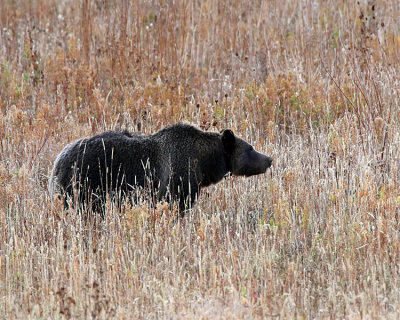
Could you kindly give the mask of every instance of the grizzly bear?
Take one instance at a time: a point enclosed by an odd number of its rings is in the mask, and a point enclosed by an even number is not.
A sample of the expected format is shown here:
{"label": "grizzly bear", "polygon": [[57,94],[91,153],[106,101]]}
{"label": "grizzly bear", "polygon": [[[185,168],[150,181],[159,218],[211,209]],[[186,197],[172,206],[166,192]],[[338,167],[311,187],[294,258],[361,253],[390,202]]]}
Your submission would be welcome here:
{"label": "grizzly bear", "polygon": [[89,138],[80,139],[67,145],[56,158],[49,184],[50,193],[60,193],[64,198],[64,207],[68,207],[69,203],[74,203],[104,214],[106,195],[119,203],[127,198],[134,199],[135,190],[142,189],[147,190],[155,201],[163,199],[171,203],[178,201],[180,214],[183,218],[185,210],[193,205],[202,188],[218,182],[229,173],[239,176],[250,176],[265,173],[272,163],[271,158],[254,150],[252,146],[237,136],[230,130],[223,130],[219,133],[204,132],[193,126],[185,124],[177,124],[166,127],[153,135],[134,134],[127,132],[108,131]]}

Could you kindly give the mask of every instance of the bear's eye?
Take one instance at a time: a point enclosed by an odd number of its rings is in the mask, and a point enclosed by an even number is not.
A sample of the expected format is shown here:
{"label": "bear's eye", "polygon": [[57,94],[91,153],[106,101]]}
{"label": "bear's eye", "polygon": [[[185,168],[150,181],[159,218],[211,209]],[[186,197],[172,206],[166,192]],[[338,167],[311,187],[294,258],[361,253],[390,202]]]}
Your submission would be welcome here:
{"label": "bear's eye", "polygon": [[251,145],[248,149],[249,152],[254,150],[252,146]]}

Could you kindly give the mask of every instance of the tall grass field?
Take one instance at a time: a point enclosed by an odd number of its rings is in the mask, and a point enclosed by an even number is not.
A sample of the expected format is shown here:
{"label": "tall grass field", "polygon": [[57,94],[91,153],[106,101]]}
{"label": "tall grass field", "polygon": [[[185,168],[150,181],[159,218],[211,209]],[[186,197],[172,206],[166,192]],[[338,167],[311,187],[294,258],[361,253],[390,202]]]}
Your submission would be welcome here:
{"label": "tall grass field", "polygon": [[[0,319],[400,319],[400,2],[396,0],[257,0],[253,1],[121,0],[0,0]],[[150,205],[145,197],[136,204],[119,209],[109,205],[105,219],[84,219],[74,208],[64,211],[62,201],[49,195],[47,186],[54,159],[67,143],[111,129],[151,134],[174,122],[189,123],[212,133],[227,128],[275,160],[265,174],[248,178],[228,177],[218,184],[204,189],[196,205],[181,220],[166,202]]]}

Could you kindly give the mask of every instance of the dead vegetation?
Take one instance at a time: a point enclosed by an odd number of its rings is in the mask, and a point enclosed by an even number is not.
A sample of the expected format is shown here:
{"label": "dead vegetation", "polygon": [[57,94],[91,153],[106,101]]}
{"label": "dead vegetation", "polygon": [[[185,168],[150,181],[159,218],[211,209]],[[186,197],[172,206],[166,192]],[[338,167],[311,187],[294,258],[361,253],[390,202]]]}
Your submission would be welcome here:
{"label": "dead vegetation", "polygon": [[[0,9],[0,319],[87,318],[97,319],[168,318],[204,319],[293,318],[399,319],[400,306],[400,175],[400,102],[400,42],[399,5],[397,1],[212,1],[20,0],[2,0]],[[59,202],[51,203],[46,188],[50,168],[58,152],[71,140],[112,128],[124,128],[150,133],[176,121],[187,121],[207,130],[219,130],[228,127],[274,158],[274,168],[265,175],[247,179],[229,178],[204,192],[199,203],[183,221],[176,222],[167,206],[162,203],[150,211],[145,202],[119,213],[110,208],[106,220],[88,223],[73,212],[64,213]]]}

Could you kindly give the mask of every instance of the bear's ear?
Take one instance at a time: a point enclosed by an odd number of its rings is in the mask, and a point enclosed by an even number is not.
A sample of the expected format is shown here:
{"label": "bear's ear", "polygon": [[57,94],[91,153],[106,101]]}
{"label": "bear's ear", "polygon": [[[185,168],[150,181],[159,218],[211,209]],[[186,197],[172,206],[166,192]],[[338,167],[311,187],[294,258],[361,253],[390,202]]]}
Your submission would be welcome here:
{"label": "bear's ear", "polygon": [[227,129],[221,131],[222,137],[221,139],[225,150],[227,153],[231,153],[233,151],[235,144],[235,136],[233,132],[231,130]]}

